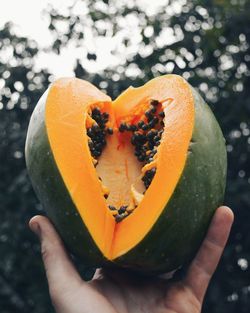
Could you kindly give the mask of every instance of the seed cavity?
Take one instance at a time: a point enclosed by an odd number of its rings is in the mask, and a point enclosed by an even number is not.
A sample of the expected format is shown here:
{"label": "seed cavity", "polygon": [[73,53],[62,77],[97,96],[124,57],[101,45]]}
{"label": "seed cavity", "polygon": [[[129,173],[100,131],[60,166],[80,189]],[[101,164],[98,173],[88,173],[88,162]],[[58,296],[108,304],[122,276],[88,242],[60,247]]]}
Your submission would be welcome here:
{"label": "seed cavity", "polygon": [[[137,207],[142,200],[145,192],[149,187],[156,173],[157,168],[156,163],[157,152],[160,145],[163,132],[165,114],[159,101],[155,99],[151,99],[148,103],[148,106],[144,113],[135,121],[122,121],[115,130],[121,133],[128,134],[130,142],[134,148],[134,154],[137,159],[142,165],[142,174],[141,179],[145,187],[145,190],[143,194],[137,192],[133,185],[131,188],[131,192],[133,203],[116,207],[113,205],[108,205],[108,207],[118,224],[120,222],[126,217]],[[90,108],[88,113],[86,127],[87,125],[88,144],[92,157],[94,166],[98,165],[98,159],[101,155],[107,143],[107,136],[110,136],[114,134],[114,130],[111,126],[109,119],[110,117],[107,112],[104,112],[97,106]],[[102,185],[103,195],[106,200],[108,200],[109,192],[105,186],[103,185],[101,177],[99,177],[100,184]]]}

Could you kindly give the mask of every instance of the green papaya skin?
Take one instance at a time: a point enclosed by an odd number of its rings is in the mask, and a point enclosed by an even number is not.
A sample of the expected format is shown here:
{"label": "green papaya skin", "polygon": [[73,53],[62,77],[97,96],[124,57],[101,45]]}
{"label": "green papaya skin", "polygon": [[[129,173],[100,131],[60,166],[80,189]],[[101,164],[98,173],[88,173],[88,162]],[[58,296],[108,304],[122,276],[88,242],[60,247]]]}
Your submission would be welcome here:
{"label": "green papaya skin", "polygon": [[35,191],[44,208],[69,250],[81,259],[85,266],[97,267],[104,266],[124,267],[146,274],[169,272],[190,261],[198,249],[205,235],[212,217],[217,207],[223,203],[225,189],[227,161],[225,141],[220,128],[213,114],[198,92],[192,89],[195,106],[195,123],[184,170],[173,194],[157,221],[139,244],[123,255],[111,262],[104,258],[95,243],[81,218],[73,201],[64,183],[53,156],[46,131],[45,120],[45,108],[48,90],[42,97],[33,112],[28,131],[25,150],[27,168]]}

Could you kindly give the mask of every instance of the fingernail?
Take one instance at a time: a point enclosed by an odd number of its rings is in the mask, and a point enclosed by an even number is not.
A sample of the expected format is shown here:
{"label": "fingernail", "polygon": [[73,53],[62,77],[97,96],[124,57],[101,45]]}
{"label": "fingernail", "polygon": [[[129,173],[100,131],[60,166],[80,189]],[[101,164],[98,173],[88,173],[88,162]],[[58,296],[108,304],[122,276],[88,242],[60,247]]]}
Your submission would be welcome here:
{"label": "fingernail", "polygon": [[40,225],[36,222],[32,222],[34,223],[30,223],[30,228],[40,239],[41,232]]}

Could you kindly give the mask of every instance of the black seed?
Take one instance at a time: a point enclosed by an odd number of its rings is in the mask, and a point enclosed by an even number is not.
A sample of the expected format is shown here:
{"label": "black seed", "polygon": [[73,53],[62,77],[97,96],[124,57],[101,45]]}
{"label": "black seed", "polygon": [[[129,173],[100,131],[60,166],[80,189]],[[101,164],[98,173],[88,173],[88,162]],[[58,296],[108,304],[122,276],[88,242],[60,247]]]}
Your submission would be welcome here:
{"label": "black seed", "polygon": [[149,123],[150,128],[153,128],[159,121],[160,120],[156,117],[153,117],[153,118]]}
{"label": "black seed", "polygon": [[128,206],[121,206],[119,210],[118,209],[118,214],[121,214],[125,213]]}
{"label": "black seed", "polygon": [[151,183],[154,176],[156,172],[156,168],[155,167],[150,170],[146,171],[146,172],[143,178],[142,179],[143,182],[146,189],[148,188]]}
{"label": "black seed", "polygon": [[141,128],[143,128],[141,129],[145,131],[148,130],[150,128],[148,124],[144,124]]}
{"label": "black seed", "polygon": [[121,123],[119,127],[119,131],[121,132],[125,132],[123,131],[127,130],[127,126],[126,123]]}
{"label": "black seed", "polygon": [[150,102],[151,105],[156,106],[160,103],[158,102],[160,101],[152,99]]}
{"label": "black seed", "polygon": [[152,128],[156,125],[154,121],[153,120],[149,122],[149,128]]}
{"label": "black seed", "polygon": [[109,114],[107,112],[103,112],[105,113],[102,113],[102,117],[105,119],[108,119],[109,118]]}
{"label": "black seed", "polygon": [[135,131],[138,130],[137,126],[135,125],[131,125],[130,128],[131,131]]}
{"label": "black seed", "polygon": [[138,161],[142,162],[145,161],[146,157],[147,156],[142,154],[137,157]]}
{"label": "black seed", "polygon": [[135,146],[135,151],[141,151],[143,148],[143,144],[140,140],[140,138]]}
{"label": "black seed", "polygon": [[104,125],[103,123],[99,123],[99,126],[101,130],[104,130],[106,126],[104,122]]}
{"label": "black seed", "polygon": [[153,138],[158,132],[155,130],[151,130],[147,133],[146,137],[147,135],[148,140],[153,139]]}
{"label": "black seed", "polygon": [[165,115],[164,111],[162,111],[158,113],[159,116],[163,118],[165,117]]}
{"label": "black seed", "polygon": [[141,145],[139,146],[135,146],[135,154],[136,152],[140,154],[137,155],[141,154],[142,150],[142,146]]}
{"label": "black seed", "polygon": [[117,210],[114,206],[110,205],[108,206],[111,211],[113,211]]}
{"label": "black seed", "polygon": [[99,131],[93,135],[92,138],[93,141],[100,141],[105,135],[101,132],[103,131]]}
{"label": "black seed", "polygon": [[149,171],[150,173],[154,175],[156,172],[156,167],[155,167],[150,170]]}
{"label": "black seed", "polygon": [[159,118],[155,117],[154,116],[153,120],[156,125],[159,121]]}
{"label": "black seed", "polygon": [[150,108],[150,113],[152,114],[156,113],[157,110],[156,107],[155,107],[151,105]]}
{"label": "black seed", "polygon": [[140,120],[138,123],[138,128],[143,128],[141,127],[145,124],[144,121]]}
{"label": "black seed", "polygon": [[92,111],[92,117],[93,115],[96,116],[101,115],[101,113],[99,109],[98,108],[94,108]]}
{"label": "black seed", "polygon": [[137,141],[138,139],[138,138],[142,135],[138,132],[135,132],[133,136]]}
{"label": "black seed", "polygon": [[134,133],[134,134],[136,137],[137,142],[142,144],[146,142],[147,140],[145,135],[138,133]]}
{"label": "black seed", "polygon": [[87,131],[87,135],[90,137],[92,137],[93,133],[92,128],[88,128]]}
{"label": "black seed", "polygon": [[97,150],[101,150],[103,146],[102,143],[97,143],[95,146],[96,151]]}
{"label": "black seed", "polygon": [[100,150],[97,150],[93,151],[93,156],[95,157],[99,157],[101,155],[101,151]]}
{"label": "black seed", "polygon": [[152,157],[147,160],[148,162],[146,163],[150,163],[153,162],[154,159]]}
{"label": "black seed", "polygon": [[110,128],[106,128],[108,129],[106,130],[109,135],[112,135],[113,133],[113,129],[109,127]]}
{"label": "black seed", "polygon": [[149,150],[150,150],[154,149],[155,143],[151,141],[148,143]]}
{"label": "black seed", "polygon": [[157,150],[155,149],[153,149],[150,154],[150,156],[154,156],[157,152]]}
{"label": "black seed", "polygon": [[92,141],[93,140],[89,140],[88,143],[90,149],[94,147],[94,145]]}
{"label": "black seed", "polygon": [[157,135],[157,136],[154,137],[154,141],[155,143],[159,141],[161,138],[161,137]]}
{"label": "black seed", "polygon": [[152,115],[150,110],[149,110],[145,112],[145,114],[148,120],[148,122],[152,120],[154,116]]}
{"label": "black seed", "polygon": [[122,221],[124,217],[123,215],[118,214],[115,216],[115,220],[117,223]]}
{"label": "black seed", "polygon": [[104,194],[104,198],[107,199],[108,198],[108,194]]}
{"label": "black seed", "polygon": [[98,124],[94,124],[92,127],[92,131],[96,133],[100,131],[100,128]]}
{"label": "black seed", "polygon": [[142,151],[146,152],[148,149],[147,145],[146,144],[142,146],[141,149]]}
{"label": "black seed", "polygon": [[132,145],[135,145],[136,141],[134,134],[131,138],[131,140],[130,140]]}

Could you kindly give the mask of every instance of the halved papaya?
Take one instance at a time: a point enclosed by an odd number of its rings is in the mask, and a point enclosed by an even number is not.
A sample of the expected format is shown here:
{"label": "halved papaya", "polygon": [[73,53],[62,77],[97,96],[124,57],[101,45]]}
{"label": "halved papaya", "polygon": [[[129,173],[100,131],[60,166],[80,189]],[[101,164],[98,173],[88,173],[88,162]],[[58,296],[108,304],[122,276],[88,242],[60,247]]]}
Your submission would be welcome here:
{"label": "halved papaya", "polygon": [[227,164],[225,142],[219,126],[211,111],[197,92],[182,77],[175,75],[167,75],[153,79],[140,88],[130,87],[114,101],[88,82],[74,78],[62,78],[53,83],[41,98],[34,111],[30,121],[26,143],[26,159],[28,171],[35,190],[46,211],[71,252],[81,257],[84,263],[91,266],[121,266],[144,272],[161,272],[173,270],[191,259],[201,243],[215,209],[222,203],[224,195]]}

